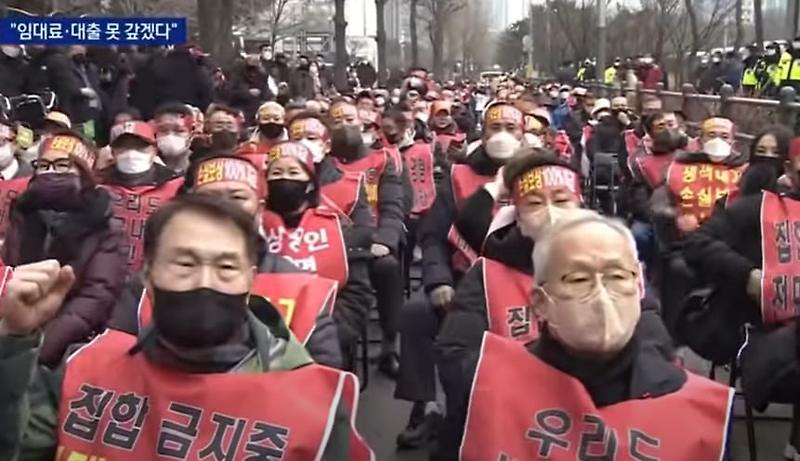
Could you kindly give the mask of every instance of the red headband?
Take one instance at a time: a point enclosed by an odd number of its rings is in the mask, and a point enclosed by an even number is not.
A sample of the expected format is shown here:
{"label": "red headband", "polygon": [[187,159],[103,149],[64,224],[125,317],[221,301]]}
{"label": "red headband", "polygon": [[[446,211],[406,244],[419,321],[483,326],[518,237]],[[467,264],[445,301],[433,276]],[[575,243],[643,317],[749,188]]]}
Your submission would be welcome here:
{"label": "red headband", "polygon": [[311,134],[315,135],[324,140],[330,139],[329,133],[327,127],[319,120],[315,118],[307,118],[299,120],[293,121],[290,126],[289,133],[291,140],[299,140],[305,137],[306,135]]}
{"label": "red headband", "polygon": [[533,192],[543,190],[558,188],[565,188],[578,197],[581,197],[581,188],[579,176],[573,171],[565,167],[556,165],[546,165],[533,168],[522,175],[516,180],[513,186],[513,199],[516,204],[523,198]]}
{"label": "red headband", "polygon": [[485,120],[486,124],[504,119],[511,120],[520,127],[524,127],[523,113],[516,108],[507,104],[495,104],[486,111]]}
{"label": "red headband", "polygon": [[232,181],[244,184],[256,191],[260,191],[259,184],[259,177],[257,168],[247,160],[231,158],[214,158],[203,161],[198,168],[195,184],[196,187],[223,181]]}
{"label": "red headband", "polygon": [[316,170],[311,152],[306,147],[299,143],[290,141],[276,144],[269,151],[267,157],[267,169],[274,160],[281,158],[289,157],[297,159],[307,170],[309,174],[313,176],[316,175]]}

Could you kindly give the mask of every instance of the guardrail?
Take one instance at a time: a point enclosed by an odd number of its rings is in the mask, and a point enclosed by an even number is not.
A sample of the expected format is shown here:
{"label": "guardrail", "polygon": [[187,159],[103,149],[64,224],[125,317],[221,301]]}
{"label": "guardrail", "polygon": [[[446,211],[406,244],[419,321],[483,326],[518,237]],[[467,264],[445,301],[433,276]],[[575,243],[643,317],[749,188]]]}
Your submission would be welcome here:
{"label": "guardrail", "polygon": [[630,106],[640,110],[644,95],[651,95],[661,100],[665,111],[680,111],[685,115],[690,126],[695,128],[704,120],[713,116],[722,116],[734,121],[737,128],[737,138],[743,141],[751,140],[755,134],[767,125],[780,124],[797,133],[800,128],[800,102],[797,102],[797,93],[793,87],[782,87],[777,99],[761,99],[736,96],[733,87],[727,84],[722,86],[718,95],[713,95],[698,93],[692,84],[684,84],[680,91],[666,91],[660,82],[655,89],[644,89],[640,82],[635,89],[608,86],[598,82],[588,82],[587,86],[596,96],[603,97],[626,96]]}

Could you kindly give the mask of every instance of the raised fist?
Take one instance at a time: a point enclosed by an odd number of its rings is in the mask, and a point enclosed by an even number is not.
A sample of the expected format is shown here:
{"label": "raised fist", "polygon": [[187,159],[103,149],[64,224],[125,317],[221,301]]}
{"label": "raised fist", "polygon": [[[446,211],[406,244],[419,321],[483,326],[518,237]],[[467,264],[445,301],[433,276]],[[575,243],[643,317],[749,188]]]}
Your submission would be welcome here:
{"label": "raised fist", "polygon": [[70,266],[61,266],[57,260],[47,260],[16,267],[6,286],[5,292],[0,300],[0,335],[26,335],[45,325],[52,318],[56,315],[75,280],[75,276]]}

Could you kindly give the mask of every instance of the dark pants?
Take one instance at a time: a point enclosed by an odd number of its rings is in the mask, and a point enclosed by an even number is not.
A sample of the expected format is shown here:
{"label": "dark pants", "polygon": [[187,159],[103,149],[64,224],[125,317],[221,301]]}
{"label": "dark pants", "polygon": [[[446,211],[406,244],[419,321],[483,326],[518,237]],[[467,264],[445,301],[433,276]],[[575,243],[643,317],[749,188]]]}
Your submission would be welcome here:
{"label": "dark pants", "polygon": [[397,334],[397,316],[402,307],[403,300],[404,284],[402,276],[401,266],[397,258],[391,255],[373,259],[370,272],[371,281],[375,291],[381,329],[383,334],[384,342],[394,342]]}
{"label": "dark pants", "polygon": [[441,311],[433,307],[424,293],[418,293],[403,306],[400,312],[398,325],[401,339],[399,376],[397,382],[395,397],[399,399],[416,402],[436,401],[435,342],[442,319]]}

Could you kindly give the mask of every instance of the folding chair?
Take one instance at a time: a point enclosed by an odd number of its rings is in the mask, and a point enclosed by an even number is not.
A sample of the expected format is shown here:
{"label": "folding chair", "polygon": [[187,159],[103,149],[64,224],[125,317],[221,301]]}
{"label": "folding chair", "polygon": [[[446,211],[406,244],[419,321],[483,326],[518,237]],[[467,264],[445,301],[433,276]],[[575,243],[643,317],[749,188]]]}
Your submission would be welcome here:
{"label": "folding chair", "polygon": [[[594,154],[591,169],[590,206],[600,212],[610,213],[611,215],[616,216],[618,212],[617,198],[620,188],[618,179],[619,177],[619,169],[616,153],[610,153],[598,152]],[[611,210],[604,210],[601,201],[601,196],[605,196],[610,200]]]}
{"label": "folding chair", "polygon": [[[728,366],[730,371],[728,385],[735,389],[735,398],[738,397],[742,399],[745,407],[745,415],[744,417],[747,435],[749,457],[750,461],[757,461],[757,450],[754,424],[756,419],[753,414],[753,410],[744,393],[737,388],[738,372],[739,374],[737,360],[735,357]],[[711,368],[708,375],[709,379],[715,380],[717,364],[712,363]],[[731,415],[736,419],[741,419],[741,416]],[[761,417],[757,419],[775,419],[768,417]],[[785,420],[785,418],[777,418],[781,420]]]}

